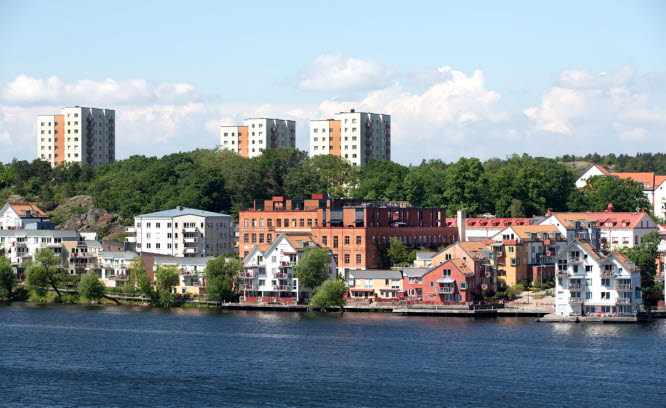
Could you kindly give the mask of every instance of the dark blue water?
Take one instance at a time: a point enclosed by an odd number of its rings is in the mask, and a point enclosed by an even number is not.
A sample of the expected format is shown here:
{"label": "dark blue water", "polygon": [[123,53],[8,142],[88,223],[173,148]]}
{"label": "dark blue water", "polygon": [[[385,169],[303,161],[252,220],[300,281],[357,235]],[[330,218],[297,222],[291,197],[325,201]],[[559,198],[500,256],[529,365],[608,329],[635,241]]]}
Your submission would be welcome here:
{"label": "dark blue water", "polygon": [[640,325],[538,324],[527,318],[476,320],[460,318],[402,317],[385,314],[362,314],[328,315],[288,313],[223,312],[191,309],[163,311],[109,307],[0,305],[0,407],[240,407],[385,407],[428,406],[473,407],[553,406],[592,407],[666,407],[666,321]]}

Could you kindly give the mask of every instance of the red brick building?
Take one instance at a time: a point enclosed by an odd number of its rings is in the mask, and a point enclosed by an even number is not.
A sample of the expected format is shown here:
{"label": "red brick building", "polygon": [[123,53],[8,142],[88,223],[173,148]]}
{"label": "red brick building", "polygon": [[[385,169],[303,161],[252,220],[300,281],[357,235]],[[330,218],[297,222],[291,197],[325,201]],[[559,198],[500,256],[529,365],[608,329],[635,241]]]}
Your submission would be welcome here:
{"label": "red brick building", "polygon": [[452,259],[438,266],[430,268],[424,268],[419,271],[415,268],[403,271],[403,286],[408,300],[428,304],[440,304],[447,305],[472,303],[475,299],[475,294],[480,284],[480,277],[460,259]]}
{"label": "red brick building", "polygon": [[271,242],[281,233],[310,233],[317,244],[332,250],[339,269],[377,269],[382,267],[379,249],[388,247],[390,237],[398,237],[410,248],[437,248],[457,241],[457,228],[445,226],[446,213],[444,208],[420,208],[412,206],[409,202],[382,202],[376,201],[331,199],[323,195],[313,195],[312,199],[292,199],[284,197],[274,197],[270,200],[255,200],[253,208],[239,212],[239,253],[242,258],[248,254],[254,245]]}

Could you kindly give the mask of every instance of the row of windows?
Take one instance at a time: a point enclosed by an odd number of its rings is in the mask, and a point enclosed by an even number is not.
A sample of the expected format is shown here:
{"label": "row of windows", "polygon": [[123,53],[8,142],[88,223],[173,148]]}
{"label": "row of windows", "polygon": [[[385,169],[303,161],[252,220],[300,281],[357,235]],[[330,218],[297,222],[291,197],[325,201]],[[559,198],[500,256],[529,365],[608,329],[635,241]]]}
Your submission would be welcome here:
{"label": "row of windows", "polygon": [[[339,236],[333,236],[333,240],[332,245],[333,248],[338,248],[339,246]],[[328,236],[323,236],[321,237],[322,241],[322,244],[328,246]],[[356,245],[361,245],[362,241],[362,237],[357,235],[355,241]],[[346,245],[350,245],[350,236],[344,236],[344,244]]]}
{"label": "row of windows", "polygon": [[252,219],[244,218],[243,223],[244,227],[272,227],[274,226],[279,228],[283,227],[305,227],[307,222],[307,227],[318,226],[318,219],[300,219],[292,218],[290,223],[290,219],[287,218],[283,219],[278,218],[278,219]]}

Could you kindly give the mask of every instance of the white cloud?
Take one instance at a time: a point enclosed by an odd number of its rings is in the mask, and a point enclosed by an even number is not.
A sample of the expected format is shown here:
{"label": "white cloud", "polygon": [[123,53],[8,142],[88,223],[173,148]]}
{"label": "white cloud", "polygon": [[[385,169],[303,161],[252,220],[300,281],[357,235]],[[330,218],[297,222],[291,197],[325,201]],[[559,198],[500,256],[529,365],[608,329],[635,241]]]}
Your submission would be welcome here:
{"label": "white cloud", "polygon": [[559,74],[558,85],[565,88],[584,89],[612,88],[628,86],[635,76],[635,70],[629,66],[625,66],[614,72],[609,73],[604,72],[593,74],[583,70],[564,70]]}
{"label": "white cloud", "polygon": [[300,89],[311,91],[354,91],[376,89],[389,85],[395,76],[395,72],[391,69],[383,67],[372,61],[353,58],[346,58],[338,54],[324,54],[317,57],[302,73],[298,85]]}
{"label": "white cloud", "polygon": [[144,79],[132,79],[124,81],[116,81],[112,79],[106,79],[101,81],[83,80],[67,83],[54,76],[45,80],[24,75],[20,75],[0,88],[0,102],[15,105],[42,105],[57,104],[61,105],[74,104],[83,106],[88,105],[141,104],[156,102],[165,103],[172,103],[185,102],[197,99],[199,96],[192,85],[184,83],[152,83]]}

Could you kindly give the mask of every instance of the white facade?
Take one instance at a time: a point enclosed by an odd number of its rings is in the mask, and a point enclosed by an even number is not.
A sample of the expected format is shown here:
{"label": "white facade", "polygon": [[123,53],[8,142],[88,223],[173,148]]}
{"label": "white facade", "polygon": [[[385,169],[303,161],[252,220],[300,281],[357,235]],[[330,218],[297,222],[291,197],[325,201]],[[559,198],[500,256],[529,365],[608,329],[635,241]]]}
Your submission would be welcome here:
{"label": "white facade", "polygon": [[[240,275],[244,282],[239,286],[244,295],[240,301],[249,301],[255,299],[260,302],[265,298],[276,298],[289,299],[288,302],[298,302],[309,296],[309,290],[299,286],[298,280],[294,275],[294,268],[302,256],[306,246],[317,246],[308,236],[288,236],[281,233],[267,250],[261,251],[258,246],[254,247],[243,261],[243,271]],[[335,278],[336,265],[331,253],[329,266],[330,270],[329,280]]]}
{"label": "white facade", "polygon": [[97,241],[87,240],[79,232],[72,230],[0,230],[0,249],[4,249],[5,255],[9,258],[15,272],[20,276],[25,272],[26,262],[34,260],[37,249],[48,248],[61,258],[60,266],[67,269],[70,274],[81,274],[97,268],[97,259],[101,244]]}
{"label": "white facade", "polygon": [[25,229],[30,224],[37,224],[49,222],[49,217],[33,204],[29,203],[7,203],[0,211],[0,229]]}
{"label": "white facade", "polygon": [[588,179],[594,176],[598,176],[609,175],[601,170],[598,165],[593,165],[582,175],[578,178],[575,184],[577,188],[583,188],[587,183]]}
{"label": "white facade", "polygon": [[642,296],[640,284],[640,274],[633,263],[629,262],[622,254],[614,253],[605,256],[598,253],[588,244],[575,240],[556,258],[556,314],[568,316],[572,314],[585,315],[600,313],[625,315],[637,312],[642,304]]}
{"label": "white facade", "polygon": [[115,158],[115,111],[110,109],[89,108],[77,107],[61,108],[61,115],[39,115],[37,119],[38,157],[49,162],[53,166],[63,163],[73,163],[88,164],[94,166],[113,162]]}
{"label": "white facade", "polygon": [[322,154],[334,154],[357,166],[366,166],[369,159],[391,160],[391,131],[390,127],[391,121],[390,115],[360,112],[351,111],[334,114],[334,119],[328,120],[310,120],[310,156]]}
{"label": "white facade", "polygon": [[206,284],[205,279],[205,269],[209,261],[216,258],[211,257],[205,258],[192,258],[162,257],[154,257],[153,271],[157,271],[159,267],[174,267],[178,273],[179,279],[178,286],[174,287],[174,292],[178,294],[192,294],[196,295],[201,294],[204,289]]}
{"label": "white facade", "polygon": [[174,208],[176,209],[141,215],[135,217],[135,226],[127,229],[127,232],[133,232],[136,236],[127,238],[127,242],[136,242],[136,251],[179,257],[215,257],[222,254],[235,251],[234,242],[235,238],[233,217],[223,214],[181,207]]}
{"label": "white facade", "polygon": [[661,219],[666,219],[666,179],[664,181],[655,186],[653,193],[653,214],[657,217]]}
{"label": "white facade", "polygon": [[99,264],[98,263],[100,277],[106,286],[111,287],[118,287],[124,285],[128,280],[132,261],[139,255],[134,252],[103,251],[98,254]]}
{"label": "white facade", "polygon": [[290,120],[263,118],[251,118],[243,120],[244,126],[220,126],[220,148],[233,151],[244,157],[258,157],[266,148],[291,147],[295,147],[295,122]]}

